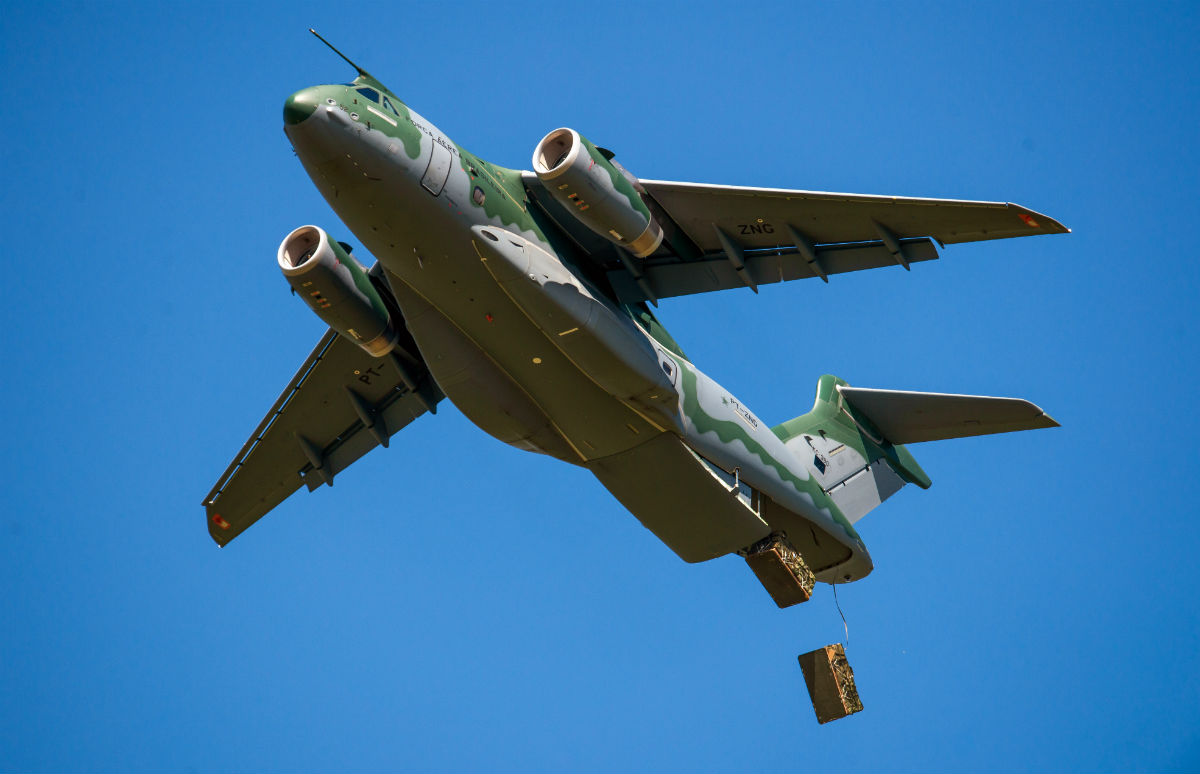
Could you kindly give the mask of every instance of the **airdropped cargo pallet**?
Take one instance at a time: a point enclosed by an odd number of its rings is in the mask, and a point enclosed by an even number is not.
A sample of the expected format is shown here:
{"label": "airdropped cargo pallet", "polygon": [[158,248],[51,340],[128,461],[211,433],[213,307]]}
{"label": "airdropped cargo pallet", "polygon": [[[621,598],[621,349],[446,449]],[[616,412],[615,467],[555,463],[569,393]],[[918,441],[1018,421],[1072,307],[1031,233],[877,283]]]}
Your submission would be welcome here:
{"label": "airdropped cargo pallet", "polygon": [[773,535],[752,547],[745,557],[747,563],[780,609],[807,601],[811,596],[815,582],[815,576],[805,563],[799,552],[783,536]]}
{"label": "airdropped cargo pallet", "polygon": [[842,644],[837,643],[803,654],[798,657],[818,721],[822,724],[862,711],[863,707],[855,686],[853,672],[847,661]]}

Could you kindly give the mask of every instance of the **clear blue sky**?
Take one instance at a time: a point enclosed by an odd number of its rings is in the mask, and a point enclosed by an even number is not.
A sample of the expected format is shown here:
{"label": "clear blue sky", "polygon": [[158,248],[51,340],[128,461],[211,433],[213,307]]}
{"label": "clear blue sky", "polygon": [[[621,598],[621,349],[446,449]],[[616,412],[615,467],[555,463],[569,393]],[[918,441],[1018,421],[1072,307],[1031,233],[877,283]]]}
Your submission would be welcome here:
{"label": "clear blue sky", "polygon": [[[2,397],[5,495],[0,524],[0,771],[104,770],[1195,771],[1200,765],[1200,640],[1196,452],[1198,237],[1198,13],[1196,4],[565,4],[522,10],[508,4],[17,4],[5,6],[0,61],[8,88],[0,131],[0,217],[6,237]],[[778,286],[663,302],[660,316],[696,362],[771,423],[808,411],[818,375],[830,371],[859,386],[1023,396],[1047,409],[1063,429],[920,445],[912,450],[935,481],[929,492],[907,488],[859,524],[877,570],[839,593],[865,713],[817,726],[794,657],[843,636],[828,586],[802,607],[778,611],[738,557],[685,566],[583,471],[502,446],[446,405],[340,476],[336,488],[295,496],[223,551],[207,538],[200,501],[322,332],[322,326],[288,291],[273,258],[288,229],[313,222],[358,245],[310,184],[281,130],[283,99],[305,85],[346,80],[352,71],[305,31],[313,25],[464,146],[499,165],[527,168],[534,143],[556,126],[576,127],[643,178],[1017,202],[1063,221],[1073,235],[949,247],[938,262]]]}

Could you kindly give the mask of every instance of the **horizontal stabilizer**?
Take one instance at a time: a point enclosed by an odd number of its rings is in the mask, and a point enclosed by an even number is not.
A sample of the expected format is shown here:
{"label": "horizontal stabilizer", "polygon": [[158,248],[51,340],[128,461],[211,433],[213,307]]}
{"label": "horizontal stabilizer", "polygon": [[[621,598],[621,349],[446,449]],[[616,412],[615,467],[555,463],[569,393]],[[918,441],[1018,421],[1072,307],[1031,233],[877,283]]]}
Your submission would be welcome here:
{"label": "horizontal stabilizer", "polygon": [[838,390],[846,401],[870,420],[886,440],[894,444],[903,444],[1043,428],[1058,427],[1058,423],[1033,403],[1021,399],[980,396],[887,390],[839,386]]}

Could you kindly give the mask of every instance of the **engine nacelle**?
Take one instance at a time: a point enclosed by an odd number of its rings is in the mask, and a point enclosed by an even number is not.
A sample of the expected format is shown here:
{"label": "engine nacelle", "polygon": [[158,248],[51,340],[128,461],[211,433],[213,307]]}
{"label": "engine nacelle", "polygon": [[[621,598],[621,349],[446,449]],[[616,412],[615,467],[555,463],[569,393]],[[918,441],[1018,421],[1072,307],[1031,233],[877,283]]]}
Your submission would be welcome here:
{"label": "engine nacelle", "polygon": [[646,257],[655,251],[663,240],[663,232],[631,181],[590,142],[573,129],[561,128],[546,135],[536,147],[533,156],[534,172],[558,201],[594,232],[627,249],[639,257]]}
{"label": "engine nacelle", "polygon": [[397,343],[398,336],[382,299],[361,264],[321,228],[309,225],[294,230],[281,242],[277,257],[278,263],[286,279],[324,322],[374,357],[380,357],[391,351]]}

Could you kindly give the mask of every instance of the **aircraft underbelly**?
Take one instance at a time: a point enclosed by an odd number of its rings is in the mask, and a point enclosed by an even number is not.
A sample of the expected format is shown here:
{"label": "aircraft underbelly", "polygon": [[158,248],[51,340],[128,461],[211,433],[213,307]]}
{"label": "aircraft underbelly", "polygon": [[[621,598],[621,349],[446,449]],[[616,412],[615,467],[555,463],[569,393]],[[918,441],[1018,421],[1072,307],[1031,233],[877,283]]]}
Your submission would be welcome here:
{"label": "aircraft underbelly", "polygon": [[[434,150],[427,148],[412,162],[393,151],[360,146],[355,155],[327,152],[307,154],[302,140],[296,146],[315,184],[344,222],[384,266],[411,335],[438,386],[472,423],[505,443],[586,467],[646,526],[686,561],[700,561],[744,548],[774,530],[795,531],[810,522],[824,525],[828,558],[857,576],[870,571],[870,562],[857,540],[841,535],[828,516],[796,498],[777,473],[738,442],[731,445],[695,425],[679,395],[682,365],[610,313],[612,308],[595,312],[605,319],[588,331],[604,358],[567,345],[547,322],[586,302],[589,290],[568,278],[539,280],[540,289],[513,285],[519,257],[487,252],[480,227],[512,236],[511,244],[496,244],[508,251],[522,242],[531,256],[547,247],[539,234],[510,230],[503,224],[476,224],[459,209],[465,173],[453,162],[442,187],[425,185]],[[756,486],[753,504],[721,481],[737,470]]]}
{"label": "aircraft underbelly", "polygon": [[409,328],[433,376],[449,399],[474,423],[501,440],[521,448],[540,451],[577,464],[636,446],[661,430],[596,386],[534,328],[507,299],[483,292],[431,299],[422,294],[424,283],[415,286],[397,274],[396,291]]}
{"label": "aircraft underbelly", "polygon": [[589,463],[587,467],[616,498],[664,543],[687,562],[701,562],[745,548],[770,534],[772,528],[759,515],[753,503],[734,496],[720,478],[675,434],[664,433],[629,451]]}
{"label": "aircraft underbelly", "polygon": [[663,422],[651,422],[598,385],[552,343],[499,286],[472,245],[470,227],[447,199],[455,173],[439,197],[413,185],[395,170],[380,169],[377,180],[366,177],[353,160],[328,160],[314,180],[341,218],[395,279],[393,286],[408,327],[434,377],[447,397],[475,424],[502,441],[524,449],[540,451],[577,464],[630,449],[665,429]]}

